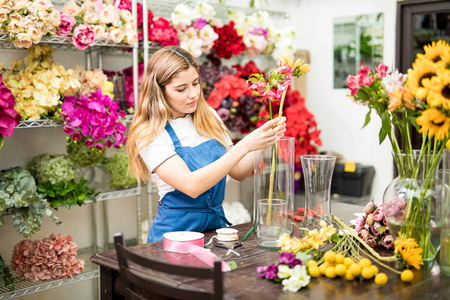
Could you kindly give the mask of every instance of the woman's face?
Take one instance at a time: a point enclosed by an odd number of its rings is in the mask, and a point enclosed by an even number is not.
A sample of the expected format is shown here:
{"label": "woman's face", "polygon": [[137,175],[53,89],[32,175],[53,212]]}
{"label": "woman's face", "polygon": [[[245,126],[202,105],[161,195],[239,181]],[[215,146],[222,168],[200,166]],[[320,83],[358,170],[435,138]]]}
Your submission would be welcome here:
{"label": "woman's face", "polygon": [[200,94],[200,79],[196,69],[191,65],[188,70],[182,71],[173,76],[171,82],[165,86],[165,96],[167,101],[171,107],[173,111],[173,118],[184,117],[188,113],[192,113],[196,110],[198,101]]}

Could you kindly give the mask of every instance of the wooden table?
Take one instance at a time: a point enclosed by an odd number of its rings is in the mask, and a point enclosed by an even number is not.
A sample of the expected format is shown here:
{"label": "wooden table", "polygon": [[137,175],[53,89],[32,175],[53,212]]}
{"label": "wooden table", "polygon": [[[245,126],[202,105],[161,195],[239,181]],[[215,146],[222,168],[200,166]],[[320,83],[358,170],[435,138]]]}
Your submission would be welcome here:
{"label": "wooden table", "polygon": [[[359,300],[372,299],[450,299],[450,278],[440,274],[438,263],[434,261],[425,265],[421,270],[414,271],[415,277],[413,283],[403,283],[397,275],[380,267],[380,271],[386,272],[389,279],[387,284],[383,286],[378,286],[371,280],[357,280],[348,282],[341,278],[331,279],[324,277],[312,278],[308,286],[295,293],[282,291],[283,285],[259,278],[256,267],[268,265],[277,261],[280,252],[272,250],[265,250],[257,247],[256,237],[253,233],[244,243],[242,247],[235,249],[241,254],[240,258],[234,255],[227,257],[225,261],[234,260],[237,264],[237,269],[224,273],[224,299],[255,299],[259,300],[268,299],[295,300],[312,299],[355,299]],[[118,264],[114,250],[93,255],[90,261],[100,265],[100,277],[101,299],[122,299],[123,291],[118,276]],[[168,253],[162,249],[162,241],[130,247],[144,255],[157,259],[188,265],[207,266],[191,254]],[[334,203],[331,211],[347,223],[351,219],[355,218],[353,213],[363,211],[361,206],[339,203]],[[239,232],[240,241],[252,224],[248,223],[234,226]],[[177,276],[165,278],[181,285],[197,286],[195,281],[183,282],[177,281]],[[213,246],[212,252],[223,259],[227,250]],[[216,232],[205,233],[205,242],[209,240]]]}

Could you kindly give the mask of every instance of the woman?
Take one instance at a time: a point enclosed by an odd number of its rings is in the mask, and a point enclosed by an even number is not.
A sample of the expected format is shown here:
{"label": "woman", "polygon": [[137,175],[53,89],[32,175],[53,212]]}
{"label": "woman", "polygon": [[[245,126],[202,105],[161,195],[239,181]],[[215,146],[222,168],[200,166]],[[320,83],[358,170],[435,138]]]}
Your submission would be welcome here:
{"label": "woman", "polygon": [[229,132],[215,111],[210,108],[203,97],[198,64],[188,52],[178,47],[169,46],[161,49],[154,53],[149,60],[142,81],[138,106],[128,134],[127,151],[129,155],[129,171],[141,182],[147,182],[149,170],[157,185],[160,195],[158,214],[153,221],[147,242],[160,241],[166,232],[184,230],[203,232],[231,225],[225,217],[222,205],[225,190],[226,174],[241,182],[253,169],[254,160],[253,152],[274,144],[281,138],[286,130],[285,118],[272,120],[251,133],[234,146],[229,137]]}

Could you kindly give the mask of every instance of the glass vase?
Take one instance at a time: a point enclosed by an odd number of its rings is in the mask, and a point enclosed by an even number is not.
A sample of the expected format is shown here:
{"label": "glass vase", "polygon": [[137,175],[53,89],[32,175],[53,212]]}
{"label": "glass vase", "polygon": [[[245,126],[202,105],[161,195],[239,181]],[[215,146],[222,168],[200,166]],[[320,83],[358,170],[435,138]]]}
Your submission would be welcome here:
{"label": "glass vase", "polygon": [[[254,209],[253,216],[255,232],[258,236],[257,228],[259,228],[258,219],[258,201],[266,198],[269,204],[276,199],[279,200],[286,201],[286,209],[284,213],[286,220],[286,227],[278,235],[268,239],[262,244],[258,244],[259,247],[271,249],[280,249],[276,246],[279,235],[285,233],[292,234],[294,227],[293,217],[294,211],[294,174],[295,142],[293,137],[283,137],[274,145],[266,148],[260,151],[256,152],[255,157],[254,182]],[[274,208],[268,205],[268,209],[274,209]],[[270,219],[271,212],[267,213]],[[270,220],[265,221],[270,224]]]}
{"label": "glass vase", "polygon": [[322,222],[325,222],[327,226],[332,225],[331,204],[331,187],[332,177],[335,165],[336,157],[327,155],[300,155],[305,185],[305,213],[300,227],[308,229],[310,231],[322,228]]}
{"label": "glass vase", "polygon": [[440,247],[441,231],[443,224],[442,212],[443,194],[443,185],[441,180],[438,175],[439,166],[441,157],[440,154],[422,154],[417,150],[410,154],[398,153],[394,153],[394,157],[398,170],[399,176],[393,179],[386,189],[383,196],[383,209],[385,217],[390,232],[395,239],[401,235],[403,239],[414,238],[418,245],[423,250],[422,257],[425,262],[434,259]]}

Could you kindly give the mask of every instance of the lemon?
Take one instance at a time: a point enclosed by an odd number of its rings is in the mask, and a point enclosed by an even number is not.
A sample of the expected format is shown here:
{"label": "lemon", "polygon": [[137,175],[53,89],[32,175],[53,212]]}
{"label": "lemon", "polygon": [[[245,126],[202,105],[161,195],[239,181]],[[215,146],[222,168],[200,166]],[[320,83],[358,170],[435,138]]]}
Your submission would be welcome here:
{"label": "lemon", "polygon": [[345,279],[348,281],[353,281],[355,277],[350,270],[347,270],[345,275]]}
{"label": "lemon", "polygon": [[335,262],[336,257],[336,253],[334,251],[330,250],[328,251],[326,251],[324,255],[324,260],[327,262],[331,263],[331,264]]}
{"label": "lemon", "polygon": [[316,261],[311,259],[310,261],[309,259],[306,265],[308,269],[309,268],[312,266],[318,267],[318,266]]}
{"label": "lemon", "polygon": [[365,279],[370,279],[374,276],[374,272],[371,267],[365,267],[363,268],[362,268],[361,272],[361,276]]}
{"label": "lemon", "polygon": [[361,266],[358,264],[355,263],[350,266],[349,270],[353,275],[355,277],[359,276],[361,273]]}
{"label": "lemon", "polygon": [[345,257],[341,253],[337,253],[335,259],[335,263],[338,264],[343,264],[344,262]]}
{"label": "lemon", "polygon": [[320,272],[319,267],[315,266],[312,266],[308,268],[309,275],[314,278],[316,278],[320,276],[321,274],[321,270]]}
{"label": "lemon", "polygon": [[336,277],[336,272],[334,267],[331,266],[326,269],[326,274],[325,272],[326,277],[331,278],[331,279]]}
{"label": "lemon", "polygon": [[411,270],[407,269],[405,270],[401,273],[401,280],[405,282],[411,282],[413,280],[414,276],[413,272]]}
{"label": "lemon", "polygon": [[354,264],[354,260],[353,259],[349,257],[345,257],[344,260],[344,265],[345,265],[347,269],[353,264]]}
{"label": "lemon", "polygon": [[359,265],[362,267],[360,268],[369,267],[373,264],[371,262],[368,258],[364,258],[359,261]]}
{"label": "lemon", "polygon": [[386,274],[384,273],[380,273],[376,275],[375,280],[374,280],[377,285],[382,285],[386,284],[388,279]]}
{"label": "lemon", "polygon": [[346,274],[347,270],[348,269],[344,266],[346,265],[341,264],[337,264],[335,268],[336,275],[340,276],[344,276]]}
{"label": "lemon", "polygon": [[379,270],[377,266],[373,265],[370,266],[370,267],[373,271],[375,275],[378,274]]}

